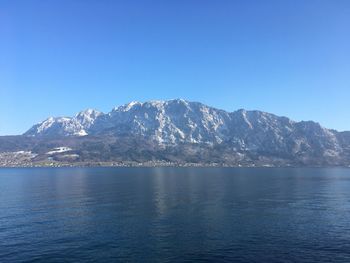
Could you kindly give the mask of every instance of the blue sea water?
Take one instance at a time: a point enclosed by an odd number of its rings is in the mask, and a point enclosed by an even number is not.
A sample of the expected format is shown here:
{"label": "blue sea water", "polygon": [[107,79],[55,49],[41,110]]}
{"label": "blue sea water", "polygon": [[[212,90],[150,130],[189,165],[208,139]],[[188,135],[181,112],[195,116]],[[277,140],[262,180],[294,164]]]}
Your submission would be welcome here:
{"label": "blue sea water", "polygon": [[126,168],[26,168],[6,169],[0,169],[0,262],[350,262],[350,169],[286,168]]}

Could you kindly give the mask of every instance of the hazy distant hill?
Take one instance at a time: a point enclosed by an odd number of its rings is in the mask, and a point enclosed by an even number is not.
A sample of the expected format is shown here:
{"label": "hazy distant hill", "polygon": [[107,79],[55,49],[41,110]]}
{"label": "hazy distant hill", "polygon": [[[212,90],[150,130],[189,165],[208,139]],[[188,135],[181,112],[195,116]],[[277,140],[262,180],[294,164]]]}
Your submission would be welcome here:
{"label": "hazy distant hill", "polygon": [[134,102],[115,108],[110,112],[106,114],[90,109],[79,113],[73,117],[52,117],[34,126],[21,136],[0,137],[0,164],[7,165],[11,162],[11,158],[16,159],[20,163],[21,156],[26,154],[25,162],[42,162],[49,161],[74,163],[79,162],[87,163],[96,161],[113,162],[131,161],[135,162],[158,161],[177,163],[184,163],[188,162],[206,164],[215,163],[231,165],[282,165],[306,166],[319,165],[337,165],[348,166],[350,162],[350,133],[326,129],[314,122],[295,122],[285,117],[281,117],[264,112],[240,110],[233,112],[228,112],[210,107],[198,102],[190,102],[180,99],[166,101]]}

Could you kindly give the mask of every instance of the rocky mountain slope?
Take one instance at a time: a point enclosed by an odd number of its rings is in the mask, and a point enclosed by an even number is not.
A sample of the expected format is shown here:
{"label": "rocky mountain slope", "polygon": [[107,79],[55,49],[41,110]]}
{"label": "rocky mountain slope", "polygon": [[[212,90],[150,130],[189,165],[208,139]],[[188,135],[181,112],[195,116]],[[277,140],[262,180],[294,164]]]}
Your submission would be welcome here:
{"label": "rocky mountain slope", "polygon": [[[348,166],[350,162],[350,132],[342,133],[324,128],[317,123],[311,121],[296,122],[289,119],[264,112],[240,110],[233,112],[228,112],[210,107],[198,102],[191,102],[178,99],[166,101],[134,102],[114,108],[111,112],[105,114],[95,110],[88,110],[78,113],[75,117],[50,118],[34,126],[23,135],[5,139],[0,137],[0,151],[6,152],[25,151],[35,154],[34,161],[43,161],[47,159],[57,161],[78,162],[104,161],[113,162],[134,161],[132,162],[160,161],[176,163],[184,163],[188,162],[205,164],[214,163],[232,165],[255,165],[259,166],[270,165],[274,166],[301,165],[311,166],[316,165],[337,165]],[[54,147],[69,147],[70,151],[53,154],[46,154],[53,151]]]}

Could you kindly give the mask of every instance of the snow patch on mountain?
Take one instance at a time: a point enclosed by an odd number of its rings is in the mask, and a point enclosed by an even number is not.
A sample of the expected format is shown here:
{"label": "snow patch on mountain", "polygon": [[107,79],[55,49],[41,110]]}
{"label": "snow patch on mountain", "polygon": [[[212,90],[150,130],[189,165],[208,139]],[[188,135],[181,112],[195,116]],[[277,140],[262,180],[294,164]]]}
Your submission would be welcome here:
{"label": "snow patch on mountain", "polygon": [[52,150],[46,153],[48,155],[52,155],[54,154],[67,152],[72,151],[72,149],[68,147],[58,147],[56,148],[55,148]]}

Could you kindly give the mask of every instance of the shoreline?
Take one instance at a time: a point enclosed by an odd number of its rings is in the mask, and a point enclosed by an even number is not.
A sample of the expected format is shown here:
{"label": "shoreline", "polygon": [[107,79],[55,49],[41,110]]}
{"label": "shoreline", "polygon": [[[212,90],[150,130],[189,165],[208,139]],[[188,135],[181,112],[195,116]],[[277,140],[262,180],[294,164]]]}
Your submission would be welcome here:
{"label": "shoreline", "polygon": [[346,166],[346,165],[289,165],[270,165],[242,164],[235,165],[231,164],[205,163],[160,163],[139,163],[133,162],[129,163],[127,162],[123,163],[103,162],[93,162],[89,163],[30,163],[26,164],[6,165],[0,165],[0,169],[3,168],[350,168],[350,165]]}

